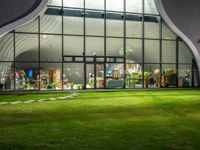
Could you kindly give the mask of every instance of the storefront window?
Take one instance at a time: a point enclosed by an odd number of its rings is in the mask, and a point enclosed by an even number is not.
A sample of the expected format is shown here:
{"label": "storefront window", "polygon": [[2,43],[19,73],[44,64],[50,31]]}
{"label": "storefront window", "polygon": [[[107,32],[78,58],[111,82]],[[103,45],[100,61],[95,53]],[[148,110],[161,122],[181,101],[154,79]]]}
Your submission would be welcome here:
{"label": "storefront window", "polygon": [[38,68],[39,64],[37,63],[16,63],[16,67],[15,71],[16,75],[16,82],[15,86],[16,90],[39,90],[39,80],[40,82],[39,75],[39,70]]}
{"label": "storefront window", "polygon": [[0,62],[0,91],[9,91],[14,90],[14,70],[12,66],[12,63],[4,62]]}
{"label": "storefront window", "polygon": [[126,88],[142,88],[142,82],[143,84],[142,79],[143,81],[142,74],[142,68],[140,64],[126,64]]}
{"label": "storefront window", "polygon": [[63,82],[63,87],[65,90],[82,89],[84,88],[84,64],[82,63],[65,63],[64,65]]}
{"label": "storefront window", "polygon": [[144,87],[147,88],[159,88],[160,86],[160,65],[158,64],[145,64],[144,67]]}
{"label": "storefront window", "polygon": [[192,65],[179,65],[179,73],[178,82],[178,86],[182,88],[187,87],[191,87],[192,83],[192,70],[191,72],[192,68]]}
{"label": "storefront window", "polygon": [[106,66],[106,88],[123,88],[124,86],[124,64],[111,63],[107,63]]}
{"label": "storefront window", "polygon": [[162,67],[161,82],[161,86],[166,88],[169,87],[176,87],[177,85],[177,78],[178,78],[176,70],[176,65],[174,64],[163,64]]}
{"label": "storefront window", "polygon": [[40,68],[41,66],[40,71],[40,89],[43,90],[62,90],[62,65],[59,63],[41,63]]}

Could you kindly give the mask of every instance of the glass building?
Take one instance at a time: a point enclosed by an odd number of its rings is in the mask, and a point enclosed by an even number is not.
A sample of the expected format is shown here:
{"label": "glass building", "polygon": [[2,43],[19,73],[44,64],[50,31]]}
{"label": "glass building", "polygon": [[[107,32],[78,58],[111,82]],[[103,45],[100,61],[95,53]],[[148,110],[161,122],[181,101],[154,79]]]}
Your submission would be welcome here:
{"label": "glass building", "polygon": [[185,88],[198,86],[198,72],[194,57],[191,51],[186,44],[169,29],[158,13],[154,0],[52,0],[48,5],[45,13],[40,16],[33,21],[20,27],[4,36],[0,40],[0,91],[40,90],[61,90],[94,89],[114,89],[157,88]]}

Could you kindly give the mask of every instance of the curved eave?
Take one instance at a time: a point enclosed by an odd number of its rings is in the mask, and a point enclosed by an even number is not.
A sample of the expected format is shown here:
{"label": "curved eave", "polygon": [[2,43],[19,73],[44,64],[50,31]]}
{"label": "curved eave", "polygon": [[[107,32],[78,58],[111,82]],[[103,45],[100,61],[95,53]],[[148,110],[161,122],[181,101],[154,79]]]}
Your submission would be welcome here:
{"label": "curved eave", "polygon": [[181,38],[182,38],[183,42],[184,40],[185,42],[190,48],[191,49],[196,61],[196,62],[198,66],[199,72],[200,74],[200,52],[199,54],[198,50],[191,40],[176,26],[167,14],[164,8],[161,0],[155,0],[156,5],[159,12],[163,19],[170,28]]}
{"label": "curved eave", "polygon": [[0,37],[4,36],[4,35],[13,30],[14,30],[19,27],[25,24],[30,22],[40,15],[45,9],[47,5],[48,1],[49,0],[41,0],[41,1],[37,8],[35,9],[30,13],[24,17],[18,20],[11,23],[0,28]]}

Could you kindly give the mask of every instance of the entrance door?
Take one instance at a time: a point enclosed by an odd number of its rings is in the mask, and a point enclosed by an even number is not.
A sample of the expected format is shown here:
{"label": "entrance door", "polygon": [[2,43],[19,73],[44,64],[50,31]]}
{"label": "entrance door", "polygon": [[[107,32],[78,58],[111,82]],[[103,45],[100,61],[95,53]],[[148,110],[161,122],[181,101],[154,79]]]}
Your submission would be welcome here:
{"label": "entrance door", "polygon": [[97,64],[90,63],[86,64],[86,88],[89,89],[99,89],[104,88],[104,64],[99,64],[99,63]]}

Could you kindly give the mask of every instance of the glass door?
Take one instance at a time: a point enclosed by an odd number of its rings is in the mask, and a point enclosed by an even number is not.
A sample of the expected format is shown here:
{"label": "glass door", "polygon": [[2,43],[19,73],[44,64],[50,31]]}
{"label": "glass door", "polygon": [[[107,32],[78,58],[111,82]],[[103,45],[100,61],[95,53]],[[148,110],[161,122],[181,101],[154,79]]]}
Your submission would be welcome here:
{"label": "glass door", "polygon": [[104,87],[104,64],[97,64],[90,63],[86,64],[86,88],[89,89],[103,89]]}
{"label": "glass door", "polygon": [[96,69],[96,75],[95,73],[96,77],[96,88],[99,89],[103,89],[104,87],[104,81],[105,83],[104,76],[104,64],[97,64],[95,65],[96,67],[95,71]]}
{"label": "glass door", "polygon": [[94,89],[95,87],[95,68],[94,67],[95,65],[91,63],[87,63],[89,64],[86,64],[86,88],[89,89]]}

